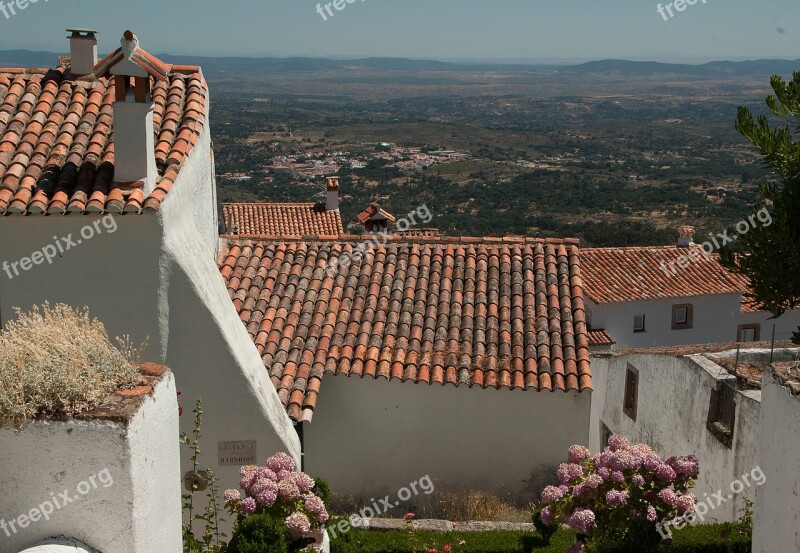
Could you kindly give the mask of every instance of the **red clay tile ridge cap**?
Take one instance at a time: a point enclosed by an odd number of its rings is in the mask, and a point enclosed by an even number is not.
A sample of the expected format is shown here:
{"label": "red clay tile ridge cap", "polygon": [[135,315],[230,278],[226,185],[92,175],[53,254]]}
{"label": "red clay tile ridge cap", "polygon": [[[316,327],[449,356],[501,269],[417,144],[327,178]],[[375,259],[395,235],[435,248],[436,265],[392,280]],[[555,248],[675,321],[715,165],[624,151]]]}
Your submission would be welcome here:
{"label": "red clay tile ridge cap", "polygon": [[784,362],[776,362],[771,365],[771,370],[774,381],[779,385],[788,388],[790,392],[793,396],[800,396],[800,361],[786,361]]}
{"label": "red clay tile ridge cap", "polygon": [[[639,348],[625,348],[607,352],[598,352],[592,356],[603,357],[620,357],[635,354],[642,354],[665,355],[675,357],[682,357],[694,355],[716,354],[731,351],[735,352],[738,346],[741,351],[758,350],[770,351],[773,345],[770,341],[738,343],[737,342],[670,346],[662,346]],[[775,350],[797,349],[798,346],[790,341],[779,341],[774,344]]]}
{"label": "red clay tile ridge cap", "polygon": [[149,75],[157,80],[164,80],[170,75],[173,66],[165,63],[149,53],[141,49],[139,39],[135,34],[128,30],[124,34],[121,40],[121,46],[96,64],[94,72],[96,77],[101,78],[110,75],[108,74],[144,77]]}
{"label": "red clay tile ridge cap", "polygon": [[[507,237],[480,237],[462,236],[428,235],[422,236],[403,234],[386,234],[378,236],[378,240],[385,243],[414,244],[465,244],[474,245],[533,244],[575,246],[579,246],[580,240],[575,238]],[[319,235],[303,236],[298,236],[223,234],[220,239],[228,242],[229,245],[251,245],[255,243],[276,242],[283,242],[287,243],[304,242],[308,243],[315,242],[360,243],[367,241],[374,242],[376,235],[362,234],[344,234],[332,236]]]}
{"label": "red clay tile ridge cap", "polygon": [[156,385],[170,374],[170,369],[165,366],[152,363],[140,363],[139,367],[142,378],[138,385],[130,389],[121,389],[111,395],[98,406],[88,411],[80,413],[74,416],[74,420],[93,421],[105,421],[127,424],[138,411],[146,398],[153,395]]}
{"label": "red clay tile ridge cap", "polygon": [[381,220],[388,220],[392,222],[396,222],[396,218],[390,213],[381,208],[381,206],[376,202],[372,202],[365,210],[358,215],[358,218],[361,223],[365,223],[370,220],[376,219]]}

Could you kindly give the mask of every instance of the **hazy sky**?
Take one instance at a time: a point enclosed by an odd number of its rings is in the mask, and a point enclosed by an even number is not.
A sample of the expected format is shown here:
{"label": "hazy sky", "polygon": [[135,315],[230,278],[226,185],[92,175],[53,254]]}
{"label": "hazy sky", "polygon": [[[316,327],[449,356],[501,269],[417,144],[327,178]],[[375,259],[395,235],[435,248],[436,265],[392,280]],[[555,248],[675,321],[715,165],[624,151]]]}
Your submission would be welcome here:
{"label": "hazy sky", "polygon": [[672,8],[674,17],[658,15],[657,2],[648,0],[355,0],[326,20],[316,11],[317,0],[39,0],[7,19],[0,10],[0,49],[22,48],[38,50],[67,51],[65,28],[75,26],[99,29],[103,53],[117,46],[122,32],[128,27],[139,35],[143,48],[154,53],[218,55],[327,56],[381,56],[447,59],[600,59],[610,57],[636,59],[732,59],[769,57],[800,58],[800,0],[704,0],[679,12]]}

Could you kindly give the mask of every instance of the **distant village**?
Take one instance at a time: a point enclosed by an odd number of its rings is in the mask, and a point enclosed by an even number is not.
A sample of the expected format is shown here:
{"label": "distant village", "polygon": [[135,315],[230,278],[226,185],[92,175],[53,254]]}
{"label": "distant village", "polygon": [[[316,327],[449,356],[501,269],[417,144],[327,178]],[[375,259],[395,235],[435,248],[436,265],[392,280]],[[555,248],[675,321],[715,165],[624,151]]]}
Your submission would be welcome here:
{"label": "distant village", "polygon": [[[428,151],[418,147],[402,148],[390,143],[379,143],[374,145],[374,151],[364,154],[355,154],[348,151],[320,152],[274,156],[262,169],[268,183],[275,174],[289,174],[295,178],[303,180],[330,176],[338,173],[342,168],[365,169],[371,160],[385,160],[388,167],[393,167],[405,172],[421,171],[437,164],[473,159],[469,152],[445,150]],[[217,174],[219,178],[237,181],[251,181],[254,175],[244,172],[228,172]]]}

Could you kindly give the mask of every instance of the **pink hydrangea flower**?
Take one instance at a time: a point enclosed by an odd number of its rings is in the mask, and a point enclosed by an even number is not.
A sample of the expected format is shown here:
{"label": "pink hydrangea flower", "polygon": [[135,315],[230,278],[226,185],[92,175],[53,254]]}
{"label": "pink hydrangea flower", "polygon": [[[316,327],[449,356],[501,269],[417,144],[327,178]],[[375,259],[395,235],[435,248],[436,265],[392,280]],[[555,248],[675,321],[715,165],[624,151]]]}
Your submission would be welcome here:
{"label": "pink hydrangea flower", "polygon": [[611,451],[616,451],[629,448],[632,444],[629,440],[621,436],[611,436],[608,441],[608,446]]}
{"label": "pink hydrangea flower", "polygon": [[632,484],[636,486],[641,487],[645,485],[645,480],[641,475],[637,474],[636,473],[631,480]]}
{"label": "pink hydrangea flower", "polygon": [[610,478],[613,482],[619,483],[623,483],[625,481],[625,477],[623,473],[619,471],[615,471],[611,473]]}
{"label": "pink hydrangea flower", "polygon": [[241,494],[239,490],[233,489],[229,489],[224,492],[223,497],[225,504],[233,503],[241,499]]}
{"label": "pink hydrangea flower", "polygon": [[315,480],[303,472],[298,472],[294,474],[292,479],[298,488],[302,492],[310,492],[314,488],[315,484]]}
{"label": "pink hydrangea flower", "polygon": [[681,457],[671,457],[665,461],[666,464],[673,468],[678,475],[687,476],[691,478],[696,478],[699,474],[699,459],[693,455]]}
{"label": "pink hydrangea flower", "polygon": [[311,523],[306,515],[298,511],[290,515],[285,519],[285,523],[287,530],[292,537],[296,539],[301,537],[311,529]]}
{"label": "pink hydrangea flower", "polygon": [[293,459],[287,454],[283,452],[278,452],[267,460],[266,466],[270,469],[277,473],[282,470],[290,471],[294,471],[296,467]]}
{"label": "pink hydrangea flower", "polygon": [[314,517],[315,521],[321,524],[328,520],[329,516],[322,500],[318,496],[309,493],[304,496],[303,495],[304,505],[307,511]]}
{"label": "pink hydrangea flower", "polygon": [[253,498],[248,497],[242,500],[241,506],[242,512],[248,515],[254,514],[258,506]]}
{"label": "pink hydrangea flower", "polygon": [[629,495],[627,491],[614,490],[610,490],[606,492],[605,498],[606,502],[609,506],[616,507],[622,506],[626,505],[628,501]]}
{"label": "pink hydrangea flower", "polygon": [[259,470],[259,467],[255,465],[245,465],[240,468],[240,475],[242,478],[250,474]]}
{"label": "pink hydrangea flower", "polygon": [[294,500],[299,499],[300,495],[300,491],[297,486],[293,481],[289,480],[286,480],[278,482],[277,487],[278,496],[283,499],[288,500]]}
{"label": "pink hydrangea flower", "polygon": [[277,483],[278,479],[277,474],[272,470],[266,467],[261,467],[263,468],[258,469],[257,473],[259,476],[259,478],[266,479]]}
{"label": "pink hydrangea flower", "polygon": [[681,514],[689,512],[695,509],[696,503],[694,496],[691,494],[684,494],[677,499],[676,507],[679,513]]}
{"label": "pink hydrangea flower", "polygon": [[541,499],[543,502],[550,503],[560,500],[564,497],[564,492],[560,488],[553,486],[548,486],[544,488],[541,494]]}
{"label": "pink hydrangea flower", "polygon": [[240,486],[245,492],[249,493],[252,487],[256,482],[259,478],[257,471],[253,471],[244,475],[241,480]]}
{"label": "pink hydrangea flower", "polygon": [[655,470],[655,474],[658,479],[668,483],[672,483],[675,480],[676,476],[674,469],[668,465],[662,464]]}
{"label": "pink hydrangea flower", "polygon": [[678,498],[677,494],[671,489],[663,489],[657,493],[657,497],[665,504],[670,507],[677,507]]}
{"label": "pink hydrangea flower", "polygon": [[603,479],[600,475],[596,474],[592,474],[584,480],[583,484],[586,488],[591,489],[595,489],[599,487],[603,483]]}
{"label": "pink hydrangea flower", "polygon": [[545,525],[549,525],[552,521],[553,512],[553,508],[551,506],[547,506],[540,510],[540,517],[542,521]]}
{"label": "pink hydrangea flower", "polygon": [[591,452],[586,447],[579,445],[572,445],[568,451],[568,462],[577,464],[583,462],[591,456]]}
{"label": "pink hydrangea flower", "polygon": [[595,515],[593,511],[588,509],[582,509],[578,508],[567,521],[567,523],[577,534],[587,534],[595,527],[596,521]]}
{"label": "pink hydrangea flower", "polygon": [[561,464],[557,471],[557,475],[561,484],[569,484],[577,480],[583,476],[583,468],[579,465],[571,463],[567,464]]}
{"label": "pink hydrangea flower", "polygon": [[646,518],[649,522],[656,522],[657,520],[657,514],[656,510],[652,505],[648,505],[647,509]]}

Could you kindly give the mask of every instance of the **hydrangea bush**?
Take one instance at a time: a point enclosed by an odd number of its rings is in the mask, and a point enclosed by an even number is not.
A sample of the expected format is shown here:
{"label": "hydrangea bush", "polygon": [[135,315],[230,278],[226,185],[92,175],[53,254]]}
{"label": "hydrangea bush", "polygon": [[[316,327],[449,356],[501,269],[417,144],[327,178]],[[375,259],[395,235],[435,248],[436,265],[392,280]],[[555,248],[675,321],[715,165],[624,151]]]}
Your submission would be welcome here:
{"label": "hydrangea bush", "polygon": [[265,467],[250,465],[241,467],[241,488],[244,492],[244,498],[239,490],[231,489],[224,492],[225,504],[232,512],[239,515],[239,522],[255,514],[266,514],[284,522],[289,537],[296,540],[301,538],[310,531],[317,528],[328,520],[329,516],[322,499],[313,493],[315,482],[311,477],[302,472],[298,472],[292,458],[285,453],[278,453],[268,459]]}
{"label": "hydrangea bush", "polygon": [[560,465],[557,474],[560,486],[546,486],[541,495],[541,507],[537,514],[545,525],[566,524],[578,534],[577,544],[567,553],[585,552],[585,544],[592,540],[607,542],[650,540],[657,536],[656,526],[659,522],[672,519],[695,508],[696,498],[690,491],[699,472],[699,460],[693,455],[661,459],[647,444],[633,444],[625,438],[614,435],[603,452],[593,455],[586,447],[575,445],[569,448],[568,462]]}

